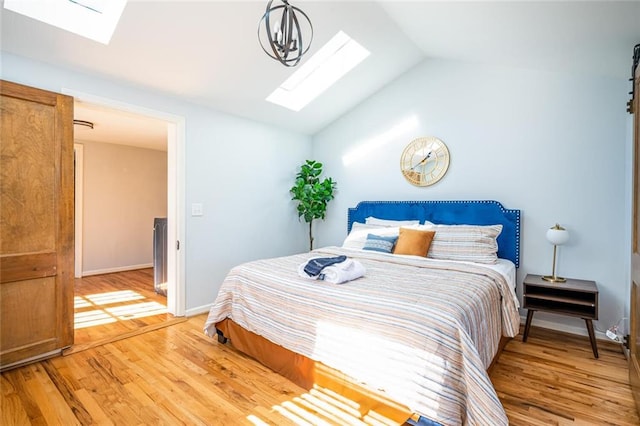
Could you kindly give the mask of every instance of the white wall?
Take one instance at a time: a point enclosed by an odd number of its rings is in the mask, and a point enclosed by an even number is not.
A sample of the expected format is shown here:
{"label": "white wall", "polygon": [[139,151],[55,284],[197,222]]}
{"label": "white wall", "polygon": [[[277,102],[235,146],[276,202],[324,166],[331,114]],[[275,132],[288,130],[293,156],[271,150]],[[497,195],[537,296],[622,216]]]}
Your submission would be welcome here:
{"label": "white wall", "polygon": [[[3,52],[1,58],[1,79],[57,92],[67,89],[183,117],[186,122],[186,190],[185,199],[186,233],[181,246],[186,250],[186,309],[190,314],[213,302],[222,281],[231,267],[241,262],[261,257],[278,256],[304,251],[307,246],[304,224],[299,223],[288,192],[299,166],[311,154],[311,141],[309,137],[225,114],[149,90],[59,68]],[[205,216],[195,218],[190,215],[192,203],[203,203]]]}
{"label": "white wall", "polygon": [[[557,275],[595,280],[600,289],[600,320],[596,324],[598,329],[605,330],[623,316],[629,295],[628,274],[628,203],[627,168],[628,140],[625,107],[629,85],[627,81],[576,74],[557,74],[519,69],[495,68],[444,60],[426,60],[315,136],[313,142],[313,158],[325,163],[326,174],[338,182],[337,198],[330,204],[326,222],[318,225],[318,246],[340,244],[346,233],[346,209],[361,200],[419,200],[496,199],[508,207],[522,210],[521,260],[517,292],[521,298],[521,281],[527,273],[551,274],[552,247],[545,239],[546,230],[557,222],[568,228],[571,238],[568,244],[559,248]],[[404,147],[414,138],[429,135],[439,137],[448,145],[451,155],[450,169],[442,181],[431,187],[419,188],[408,184],[399,172],[399,158]],[[551,325],[586,334],[583,320],[539,313],[533,319],[552,321]],[[378,137],[409,117],[415,117],[417,125],[381,144]],[[359,149],[362,155],[348,166],[343,163],[342,157]],[[375,147],[370,152],[363,148],[373,141]]]}
{"label": "white wall", "polygon": [[84,145],[83,190],[83,262],[82,269],[84,275],[130,269],[153,265],[153,223],[154,217],[167,217],[167,153],[163,151],[139,148],[111,143],[86,142],[80,142]]}
{"label": "white wall", "polygon": [[[313,138],[313,152],[310,138],[221,113],[148,90],[50,66],[2,52],[2,79],[58,92],[68,89],[186,117],[186,235],[182,245],[186,250],[187,311],[193,311],[212,302],[222,280],[231,267],[243,261],[304,251],[307,246],[305,225],[298,222],[288,191],[300,163],[310,157],[325,163],[326,174],[338,181],[337,198],[330,204],[326,221],[316,224],[316,246],[341,244],[346,228],[346,209],[364,199],[497,199],[507,207],[523,210],[522,262],[518,275],[518,294],[525,273],[550,273],[552,249],[543,236],[547,228],[559,221],[572,233],[570,243],[560,248],[558,275],[596,280],[600,289],[600,331],[605,329],[623,316],[628,296],[628,186],[625,181],[629,174],[625,157],[629,147],[625,106],[629,84],[624,80],[487,67],[452,61],[424,61]],[[433,187],[417,188],[405,182],[399,171],[399,155],[412,138],[433,134],[446,142],[451,150],[451,167],[444,179]],[[417,118],[418,127],[393,138],[346,167],[341,156],[381,135],[412,115]],[[583,332],[581,320],[541,314],[535,317]],[[205,214],[201,217],[190,217],[190,203],[203,203]]]}

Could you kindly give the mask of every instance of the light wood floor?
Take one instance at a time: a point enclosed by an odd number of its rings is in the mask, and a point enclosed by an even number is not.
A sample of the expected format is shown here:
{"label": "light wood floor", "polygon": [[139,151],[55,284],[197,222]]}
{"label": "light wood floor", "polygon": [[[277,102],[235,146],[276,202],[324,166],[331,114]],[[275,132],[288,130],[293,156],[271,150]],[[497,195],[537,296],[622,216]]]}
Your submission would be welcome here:
{"label": "light wood floor", "polygon": [[[205,336],[202,331],[206,315],[199,315],[181,323],[70,355],[56,358],[2,373],[0,382],[2,399],[0,425],[47,425],[100,424],[129,425],[171,424],[208,425],[358,424],[388,424],[373,412],[365,421],[359,420],[358,407],[328,389],[320,388],[307,392],[231,348]],[[491,376],[512,425],[551,425],[584,424],[639,425],[640,421],[635,411],[627,379],[626,361],[618,345],[599,341],[600,360],[593,359],[587,337],[567,335],[533,327],[526,345],[519,337],[509,342]]]}
{"label": "light wood floor", "polygon": [[174,317],[166,312],[166,297],[155,293],[153,285],[153,268],[84,277],[75,279],[75,317],[74,350],[81,350],[96,344],[102,344],[115,338],[126,337],[137,332],[154,328],[174,320]]}
{"label": "light wood floor", "polygon": [[594,359],[588,337],[568,334],[532,327],[527,343],[522,343],[522,333],[507,345],[490,376],[512,425],[556,425],[579,424],[602,425],[640,425],[629,385],[627,361],[622,352],[621,346],[612,342],[598,340],[599,359]]}

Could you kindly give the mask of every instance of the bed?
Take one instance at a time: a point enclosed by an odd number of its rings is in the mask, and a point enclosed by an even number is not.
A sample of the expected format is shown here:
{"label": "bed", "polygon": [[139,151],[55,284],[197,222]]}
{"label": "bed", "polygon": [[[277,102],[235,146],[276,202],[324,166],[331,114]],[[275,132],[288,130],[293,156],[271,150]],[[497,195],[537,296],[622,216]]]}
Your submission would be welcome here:
{"label": "bed", "polygon": [[[498,201],[469,201],[365,201],[347,211],[347,237],[341,246],[323,247],[308,253],[250,262],[233,268],[224,280],[204,327],[205,333],[222,343],[230,341],[233,346],[307,389],[319,380],[319,371],[327,367],[358,386],[408,409],[408,423],[422,425],[508,425],[508,419],[486,372],[497,358],[505,342],[519,333],[518,301],[515,292],[515,272],[520,260],[520,210],[505,209]],[[342,255],[359,262],[367,272],[362,277],[340,284],[304,278],[298,270],[309,260],[318,257],[331,258]],[[393,236],[398,232],[421,236],[424,230],[432,239],[427,257],[362,249],[374,238]]]}

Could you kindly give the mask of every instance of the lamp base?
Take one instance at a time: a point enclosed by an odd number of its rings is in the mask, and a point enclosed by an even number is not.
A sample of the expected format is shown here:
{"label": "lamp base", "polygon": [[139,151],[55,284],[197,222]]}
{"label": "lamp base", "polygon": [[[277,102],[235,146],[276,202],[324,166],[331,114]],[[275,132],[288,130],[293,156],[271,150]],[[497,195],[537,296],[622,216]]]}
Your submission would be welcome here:
{"label": "lamp base", "polygon": [[551,282],[556,282],[561,283],[566,282],[566,278],[554,276],[542,276],[541,278],[546,281]]}

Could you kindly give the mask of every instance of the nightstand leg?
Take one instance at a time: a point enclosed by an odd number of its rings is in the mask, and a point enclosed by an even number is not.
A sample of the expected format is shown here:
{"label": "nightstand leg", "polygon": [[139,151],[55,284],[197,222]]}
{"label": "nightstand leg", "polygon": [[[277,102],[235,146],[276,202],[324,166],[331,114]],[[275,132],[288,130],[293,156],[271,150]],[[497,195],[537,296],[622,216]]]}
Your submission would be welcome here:
{"label": "nightstand leg", "polygon": [[586,324],[589,335],[591,345],[594,356],[596,359],[599,357],[598,353],[593,324],[591,319],[585,319]]}
{"label": "nightstand leg", "polygon": [[524,333],[522,341],[526,343],[528,336],[533,316],[533,315],[535,311],[531,309],[529,309],[527,315],[527,316]]}

